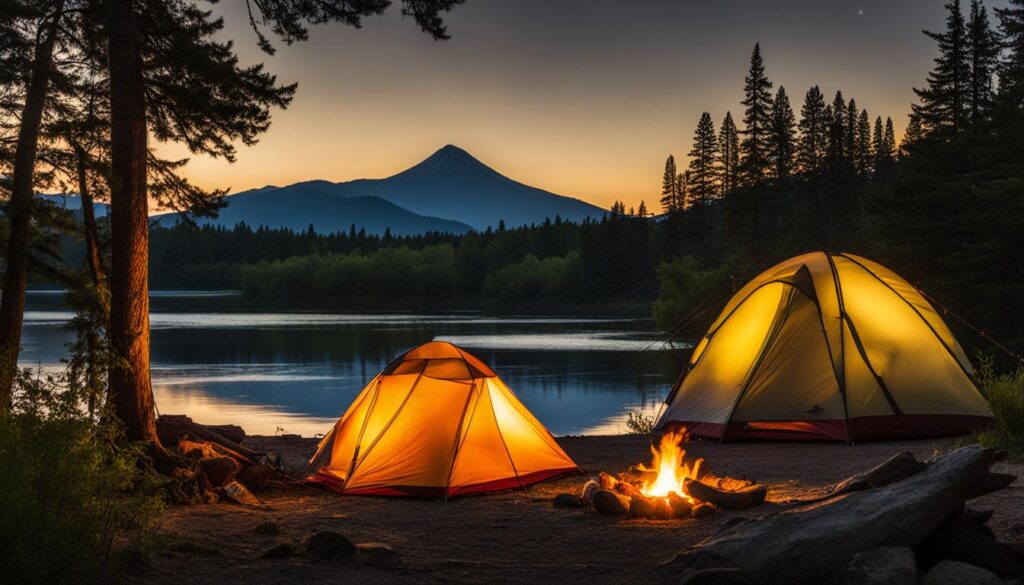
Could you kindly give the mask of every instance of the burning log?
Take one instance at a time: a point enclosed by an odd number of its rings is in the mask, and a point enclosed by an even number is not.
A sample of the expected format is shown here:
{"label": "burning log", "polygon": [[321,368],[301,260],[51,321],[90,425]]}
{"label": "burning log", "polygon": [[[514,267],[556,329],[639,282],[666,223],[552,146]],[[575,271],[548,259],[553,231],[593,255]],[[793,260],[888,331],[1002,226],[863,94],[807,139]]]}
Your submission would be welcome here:
{"label": "burning log", "polygon": [[588,480],[583,489],[581,497],[596,510],[602,513],[610,515],[620,515],[629,511],[630,505],[630,499],[611,490],[602,488],[600,484],[592,480]]}
{"label": "burning log", "polygon": [[674,511],[670,504],[668,498],[654,498],[641,495],[631,498],[629,510],[631,516],[636,517],[650,519],[668,519],[675,516]]}
{"label": "burning log", "polygon": [[693,505],[690,501],[684,498],[679,494],[675,492],[670,492],[668,496],[668,501],[673,513],[673,517],[682,519],[691,517]]}
{"label": "burning log", "polygon": [[[755,504],[753,493],[757,490],[751,490],[749,486],[745,486],[743,491],[729,491],[710,486],[702,482],[690,480],[684,483],[684,488],[688,494],[697,501],[710,503],[722,509],[737,510],[747,510]],[[756,486],[762,488],[764,486]]]}
{"label": "burning log", "polygon": [[990,473],[989,468],[998,459],[995,452],[977,445],[970,445],[939,456],[928,462],[924,470],[883,487],[858,491],[816,505],[793,508],[739,525],[727,532],[714,536],[668,560],[664,565],[677,575],[681,570],[715,567],[734,567],[742,569],[760,582],[775,582],[780,567],[786,567],[786,581],[797,585],[826,582],[834,570],[855,554],[882,546],[915,546],[961,509],[967,499],[1004,488],[1014,480],[1013,476]]}
{"label": "burning log", "polygon": [[691,518],[698,519],[711,516],[717,513],[717,508],[714,504],[703,502],[705,503],[699,503],[692,508],[691,513]]}

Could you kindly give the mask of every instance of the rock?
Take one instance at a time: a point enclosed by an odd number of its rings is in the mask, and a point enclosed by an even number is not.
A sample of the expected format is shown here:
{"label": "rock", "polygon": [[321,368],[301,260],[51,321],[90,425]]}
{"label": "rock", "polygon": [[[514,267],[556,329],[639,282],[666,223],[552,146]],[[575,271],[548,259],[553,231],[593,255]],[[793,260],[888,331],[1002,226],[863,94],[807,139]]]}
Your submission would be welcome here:
{"label": "rock", "polygon": [[604,514],[611,515],[620,515],[629,511],[630,499],[610,490],[600,489],[593,494],[592,502],[594,509]]}
{"label": "rock", "polygon": [[259,463],[245,466],[237,475],[237,479],[249,486],[256,487],[260,487],[265,485],[271,481],[275,476],[276,472],[270,465],[263,463]]}
{"label": "rock", "polygon": [[846,565],[844,578],[847,585],[915,585],[917,581],[917,572],[913,550],[908,547],[881,547],[856,554]]}
{"label": "rock", "polygon": [[260,501],[247,490],[243,485],[236,481],[232,481],[224,486],[222,490],[224,494],[231,500],[242,505],[255,506],[261,506]]}
{"label": "rock", "polygon": [[345,536],[337,532],[327,530],[314,533],[307,537],[304,544],[306,552],[314,558],[322,560],[347,560],[354,556],[357,550],[356,546]]}
{"label": "rock", "polygon": [[713,569],[693,570],[688,570],[683,573],[678,583],[681,585],[757,585],[751,576],[742,570],[737,568],[711,568]]}
{"label": "rock", "polygon": [[276,523],[269,521],[258,524],[255,528],[254,533],[262,535],[276,535],[280,533],[280,528]]}
{"label": "rock", "polygon": [[212,486],[217,487],[221,487],[233,481],[234,480],[241,466],[233,458],[227,457],[217,457],[213,458],[200,460],[200,467]]}
{"label": "rock", "polygon": [[362,543],[357,545],[358,557],[360,562],[368,565],[386,567],[393,567],[397,565],[399,561],[398,555],[388,544],[371,542],[369,543]]}
{"label": "rock", "polygon": [[925,585],[1003,585],[1002,581],[992,572],[969,564],[956,561],[941,561],[928,571],[921,583]]}
{"label": "rock", "polygon": [[573,509],[585,507],[585,501],[581,498],[573,494],[563,493],[554,497],[553,502],[553,506],[557,508]]}
{"label": "rock", "polygon": [[288,558],[292,556],[296,553],[295,547],[289,543],[280,543],[264,551],[259,557],[263,559],[277,559]]}

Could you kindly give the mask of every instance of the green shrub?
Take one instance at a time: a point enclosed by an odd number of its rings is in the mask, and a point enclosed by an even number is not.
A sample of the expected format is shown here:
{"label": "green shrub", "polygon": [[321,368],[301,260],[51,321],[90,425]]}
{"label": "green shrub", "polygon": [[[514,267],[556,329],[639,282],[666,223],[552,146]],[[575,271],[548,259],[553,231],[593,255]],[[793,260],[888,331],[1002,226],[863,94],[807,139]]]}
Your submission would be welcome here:
{"label": "green shrub", "polygon": [[51,378],[35,379],[23,374],[19,384],[18,401],[14,412],[0,419],[0,582],[15,585],[27,584],[94,583],[114,581],[120,569],[114,561],[115,544],[137,538],[162,509],[162,499],[157,495],[159,480],[139,467],[139,449],[125,446],[117,430],[97,423]]}
{"label": "green shrub", "polygon": [[998,375],[994,373],[991,360],[982,360],[977,371],[982,390],[988,400],[995,419],[993,426],[978,433],[977,438],[981,444],[1006,450],[1010,458],[1019,461],[1024,459],[1024,368],[1018,370],[1014,373]]}
{"label": "green shrub", "polygon": [[652,434],[657,420],[655,416],[641,413],[634,414],[633,412],[629,412],[625,423],[627,430],[626,434],[633,435],[648,435]]}

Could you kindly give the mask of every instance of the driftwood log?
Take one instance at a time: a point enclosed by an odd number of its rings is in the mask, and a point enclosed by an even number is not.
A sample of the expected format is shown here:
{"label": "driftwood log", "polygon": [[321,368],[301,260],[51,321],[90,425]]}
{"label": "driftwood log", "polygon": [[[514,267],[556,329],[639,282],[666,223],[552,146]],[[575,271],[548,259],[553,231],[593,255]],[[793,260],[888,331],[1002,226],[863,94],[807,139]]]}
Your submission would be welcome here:
{"label": "driftwood log", "polygon": [[917,460],[911,452],[901,452],[882,463],[866,471],[850,477],[829,488],[827,494],[816,498],[789,501],[786,505],[804,505],[828,500],[847,493],[886,486],[907,478],[925,469],[926,463]]}
{"label": "driftwood log", "polygon": [[156,419],[157,432],[162,444],[166,446],[175,446],[183,437],[187,437],[212,443],[216,445],[229,455],[243,463],[255,463],[261,460],[266,454],[251,449],[220,433],[216,429],[226,430],[233,436],[245,436],[244,431],[233,425],[211,426],[202,425],[194,422],[186,415],[161,415]]}
{"label": "driftwood log", "polygon": [[850,492],[829,501],[787,510],[740,524],[681,553],[663,563],[674,575],[691,568],[735,567],[743,570],[760,582],[769,583],[777,579],[780,568],[785,568],[786,581],[797,585],[821,583],[856,553],[882,546],[915,546],[962,509],[966,500],[1007,487],[1016,477],[989,472],[990,467],[998,458],[997,452],[977,445],[970,445],[934,458],[920,471],[902,480],[879,488]]}

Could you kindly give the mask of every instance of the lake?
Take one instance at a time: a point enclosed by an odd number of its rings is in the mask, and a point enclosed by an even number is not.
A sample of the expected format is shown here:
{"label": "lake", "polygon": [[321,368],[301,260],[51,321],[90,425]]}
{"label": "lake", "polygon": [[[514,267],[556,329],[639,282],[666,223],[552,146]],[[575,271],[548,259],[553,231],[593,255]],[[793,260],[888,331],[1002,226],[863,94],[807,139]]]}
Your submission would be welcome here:
{"label": "lake", "polygon": [[[687,357],[683,348],[662,347],[651,320],[598,315],[591,318],[503,316],[469,313],[424,314],[390,313],[268,312],[236,309],[238,296],[222,291],[153,291],[151,298],[151,369],[157,408],[163,414],[189,414],[195,421],[210,424],[236,423],[252,434],[297,433],[308,437],[327,432],[366,383],[397,354],[413,346],[435,339],[455,342],[490,364],[534,414],[555,434],[620,434],[628,412],[655,414]],[[63,327],[72,314],[62,306],[62,295],[55,291],[30,291],[23,332],[21,366],[58,369],[73,335]]]}

